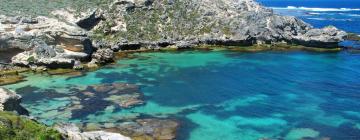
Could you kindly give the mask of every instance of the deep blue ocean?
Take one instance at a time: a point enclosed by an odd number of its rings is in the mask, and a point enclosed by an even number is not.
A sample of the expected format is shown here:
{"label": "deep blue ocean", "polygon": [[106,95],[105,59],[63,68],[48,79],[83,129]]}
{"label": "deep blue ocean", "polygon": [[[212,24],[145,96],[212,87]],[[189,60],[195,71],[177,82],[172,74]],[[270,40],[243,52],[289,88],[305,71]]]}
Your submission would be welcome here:
{"label": "deep blue ocean", "polygon": [[[180,123],[177,139],[182,140],[360,140],[360,53],[346,51],[327,53],[300,51],[272,51],[248,53],[222,50],[212,51],[189,51],[138,53],[132,54],[130,58],[124,58],[99,70],[86,73],[80,76],[67,75],[27,74],[26,81],[17,84],[5,86],[16,91],[23,96],[23,104],[37,120],[50,125],[59,122],[71,122],[81,124],[97,125],[102,127],[115,126],[122,122],[138,118],[164,118],[176,120]],[[351,0],[259,0],[266,6],[274,7],[277,13],[297,16],[317,27],[325,26],[330,24],[347,31],[360,33],[360,9],[360,1]],[[90,100],[85,104],[79,104],[84,95],[76,90],[85,88],[89,85],[115,82],[124,82],[140,85],[142,91],[145,95],[146,104],[128,109],[121,108],[115,104],[98,104],[103,100],[117,100],[118,98],[109,97],[102,99]]]}
{"label": "deep blue ocean", "polygon": [[276,13],[284,15],[289,15],[299,17],[305,21],[311,24],[315,27],[319,27],[320,28],[329,25],[333,25],[337,27],[346,31],[360,34],[360,0],[256,0],[266,6],[273,8]]}

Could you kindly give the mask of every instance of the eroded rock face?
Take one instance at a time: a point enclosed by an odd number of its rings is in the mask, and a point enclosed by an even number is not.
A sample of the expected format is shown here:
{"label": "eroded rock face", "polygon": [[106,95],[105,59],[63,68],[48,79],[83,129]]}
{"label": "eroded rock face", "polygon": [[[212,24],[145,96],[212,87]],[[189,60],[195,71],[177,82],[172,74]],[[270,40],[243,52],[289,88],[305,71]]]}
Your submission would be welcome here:
{"label": "eroded rock face", "polygon": [[[344,40],[346,33],[334,27],[326,27],[322,29],[315,29],[310,25],[294,17],[275,15],[271,9],[262,6],[253,0],[170,0],[116,0],[109,3],[109,7],[88,9],[88,12],[84,12],[77,15],[75,10],[67,9],[56,10],[50,14],[56,18],[40,17],[8,17],[0,14],[0,50],[7,50],[11,48],[17,48],[26,51],[13,58],[14,63],[27,66],[31,65],[51,67],[69,67],[74,66],[74,61],[91,61],[90,66],[111,62],[113,55],[112,51],[147,49],[157,49],[165,47],[176,48],[191,48],[201,44],[232,45],[243,45],[250,46],[256,44],[270,44],[282,42],[303,45],[311,47],[322,47],[326,48],[337,47],[339,42]],[[105,42],[106,47],[93,47],[93,42]],[[37,52],[44,51],[52,54],[44,57]],[[92,41],[87,35],[91,35]]]}
{"label": "eroded rock face", "polygon": [[43,65],[47,66],[50,65],[62,67],[62,65],[71,65],[76,60],[84,60],[89,59],[93,51],[91,42],[87,36],[87,32],[79,27],[61,21],[57,19],[42,17],[31,18],[27,17],[12,17],[0,16],[0,49],[4,50],[12,48],[16,48],[25,51],[12,59],[14,63],[28,66],[31,65]]}
{"label": "eroded rock face", "polygon": [[41,40],[35,39],[30,41],[28,48],[32,48],[32,50],[23,52],[16,55],[12,58],[12,63],[16,65],[27,66],[35,65],[40,66],[44,66],[56,68],[62,67],[65,68],[72,68],[75,62],[75,59],[65,56],[70,54],[66,54],[64,49],[60,48],[55,48],[57,47],[47,45],[43,40]]}
{"label": "eroded rock face", "polygon": [[100,64],[105,64],[111,62],[113,62],[114,56],[114,51],[112,49],[108,48],[101,48],[103,49],[99,49],[94,53],[92,54],[92,58],[95,63]]}
{"label": "eroded rock face", "polygon": [[7,89],[3,88],[0,87],[0,111],[14,111],[21,115],[27,115],[29,114],[27,110],[20,105],[21,101],[21,96],[16,94],[16,93]]}
{"label": "eroded rock face", "polygon": [[[103,37],[104,36],[111,41],[124,42],[131,44],[138,42],[146,47],[153,44],[158,45],[162,42],[168,42],[168,44],[181,43],[179,46],[183,47],[184,41],[193,45],[186,45],[186,47],[198,44],[242,45],[266,44],[281,42],[294,43],[307,46],[315,47],[336,47],[338,42],[342,41],[346,33],[333,27],[328,27],[321,29],[315,29],[310,25],[294,17],[275,15],[272,10],[264,7],[252,0],[174,0],[170,1],[162,0],[157,1],[139,0],[116,0],[111,5],[107,11],[104,11],[104,21],[101,21],[93,30],[95,36]],[[123,43],[122,46],[127,46]]]}
{"label": "eroded rock face", "polygon": [[76,125],[72,124],[57,124],[55,127],[55,129],[61,133],[66,140],[131,140],[130,138],[122,135],[118,133],[114,133],[102,131],[98,131],[82,132],[80,130]]}

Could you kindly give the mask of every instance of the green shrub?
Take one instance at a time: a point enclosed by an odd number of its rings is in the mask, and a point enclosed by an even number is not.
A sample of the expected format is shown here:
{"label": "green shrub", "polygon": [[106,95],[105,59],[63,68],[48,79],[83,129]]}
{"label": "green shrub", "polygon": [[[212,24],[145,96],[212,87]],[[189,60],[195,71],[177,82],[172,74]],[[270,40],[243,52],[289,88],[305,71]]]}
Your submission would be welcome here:
{"label": "green shrub", "polygon": [[0,136],[1,140],[61,140],[62,138],[60,133],[53,129],[44,125],[38,123],[32,120],[22,117],[21,117],[9,112],[0,112]]}

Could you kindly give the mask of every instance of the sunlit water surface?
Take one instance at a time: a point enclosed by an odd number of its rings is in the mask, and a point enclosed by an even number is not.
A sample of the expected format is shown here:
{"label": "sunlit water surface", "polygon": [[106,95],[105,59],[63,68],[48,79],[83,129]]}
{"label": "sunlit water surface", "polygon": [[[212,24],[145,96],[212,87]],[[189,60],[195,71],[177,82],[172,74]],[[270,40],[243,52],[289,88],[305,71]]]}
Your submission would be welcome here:
{"label": "sunlit water surface", "polygon": [[[335,53],[287,52],[273,52],[247,53],[223,51],[186,51],[184,52],[159,52],[134,54],[135,58],[118,60],[115,64],[79,77],[61,76],[35,75],[29,74],[26,82],[7,86],[23,96],[23,105],[37,118],[42,122],[49,124],[62,121],[70,121],[76,123],[119,123],[127,118],[138,117],[151,117],[170,118],[178,120],[181,124],[178,134],[179,139],[200,140],[256,140],[260,138],[283,138],[287,140],[295,140],[302,137],[315,138],[328,137],[332,140],[360,140],[360,55],[345,52]],[[129,109],[120,109],[110,104],[104,109],[96,109],[97,103],[85,105],[96,108],[82,112],[69,111],[67,108],[74,98],[73,88],[82,88],[88,85],[114,82],[125,82],[141,85],[141,90],[145,95],[146,104]]]}

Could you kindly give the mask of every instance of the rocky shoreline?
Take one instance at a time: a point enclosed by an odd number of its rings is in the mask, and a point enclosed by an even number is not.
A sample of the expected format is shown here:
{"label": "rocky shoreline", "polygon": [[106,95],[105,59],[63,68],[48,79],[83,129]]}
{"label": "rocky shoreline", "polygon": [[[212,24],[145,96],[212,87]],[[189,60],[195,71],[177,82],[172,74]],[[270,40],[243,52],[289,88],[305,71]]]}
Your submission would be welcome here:
{"label": "rocky shoreline", "polygon": [[[171,140],[176,138],[176,133],[179,123],[173,120],[168,119],[148,118],[143,119],[138,119],[126,121],[120,123],[94,124],[81,124],[57,123],[53,126],[47,129],[54,129],[54,132],[61,134],[62,139],[69,140],[120,140],[143,139]],[[145,102],[139,99],[139,92],[136,85],[119,83],[115,84],[97,85],[89,86],[85,91],[78,91],[85,96],[81,101],[86,102],[90,102],[86,104],[92,104],[97,103],[101,100],[113,102],[123,108],[129,108],[135,105],[140,105]],[[3,118],[9,116],[13,117],[17,117],[43,127],[49,127],[33,120],[33,117],[29,117],[29,112],[20,105],[21,101],[21,96],[10,90],[4,88],[0,88],[0,126],[12,131],[14,129],[9,126],[3,125],[7,120]],[[66,108],[72,111],[81,112],[81,110],[88,110],[87,106],[82,106],[84,103],[79,102],[79,104],[75,104],[68,108]],[[14,137],[21,134],[14,133]],[[24,115],[19,117],[15,114]],[[8,113],[6,112],[13,112],[17,114]],[[55,140],[57,138],[50,138]],[[105,96],[103,97],[97,97],[99,96]],[[22,131],[28,131],[27,129]]]}
{"label": "rocky shoreline", "polygon": [[[197,49],[225,48],[236,51],[254,52],[268,50],[285,50],[336,51],[342,50],[338,43],[350,38],[348,33],[331,26],[320,29],[314,28],[310,25],[294,17],[275,15],[271,9],[264,7],[252,0],[219,0],[215,2],[210,0],[162,0],[158,1],[148,0],[114,0],[105,7],[97,7],[78,14],[70,9],[62,9],[53,11],[49,17],[41,16],[37,17],[0,15],[0,55],[7,54],[0,63],[0,85],[11,84],[22,81],[23,77],[19,73],[30,70],[37,71],[47,71],[53,74],[73,73],[67,69],[82,70],[93,69],[105,64],[113,62],[116,57],[123,53],[138,51]],[[164,119],[152,118],[148,119],[138,119],[118,124],[92,126],[85,124],[80,128],[72,124],[58,124],[55,128],[67,139],[125,139],[175,139],[177,129],[180,125],[176,121]],[[142,99],[142,94],[138,90],[136,85],[114,83],[106,85],[93,85],[79,92],[79,99],[87,104],[94,102],[111,102],[123,108],[127,108],[146,103]],[[3,111],[14,111],[26,115],[27,111],[19,106],[20,97],[13,92],[6,89],[0,88],[0,98]],[[85,109],[80,103],[68,108],[72,109]],[[10,100],[12,105],[7,105]],[[50,69],[59,69],[54,71]]]}
{"label": "rocky shoreline", "polygon": [[[300,45],[308,47],[329,48],[337,48],[339,42],[343,41],[347,33],[331,26],[320,29],[315,29],[310,25],[294,17],[275,15],[272,10],[264,7],[251,0],[234,1],[230,0],[222,0],[217,2],[188,0],[184,2],[180,1],[124,0],[114,0],[107,9],[95,8],[76,16],[72,10],[63,9],[51,12],[52,17],[27,17],[23,16],[9,17],[4,15],[0,16],[0,50],[18,49],[23,51],[11,57],[10,64],[25,67],[64,68],[73,68],[80,69],[86,67],[93,67],[113,61],[114,53],[130,50],[155,50],[163,48],[170,48],[177,49],[192,48],[202,45],[240,46],[267,45],[282,43],[293,45]],[[145,13],[147,17],[142,21],[138,19],[143,17]],[[185,17],[181,14],[189,14],[189,17]],[[184,33],[185,29],[190,32]],[[208,6],[213,7],[211,11]]]}

